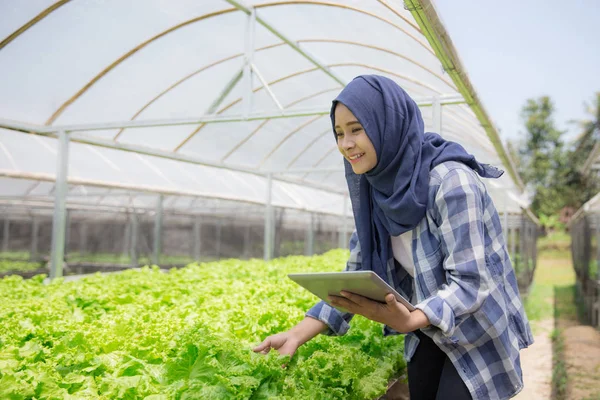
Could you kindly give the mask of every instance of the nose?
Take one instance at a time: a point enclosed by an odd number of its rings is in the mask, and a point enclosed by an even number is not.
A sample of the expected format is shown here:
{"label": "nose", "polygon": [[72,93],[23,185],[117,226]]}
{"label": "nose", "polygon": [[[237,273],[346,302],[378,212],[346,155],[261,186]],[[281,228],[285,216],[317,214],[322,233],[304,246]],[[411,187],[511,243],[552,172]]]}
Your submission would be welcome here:
{"label": "nose", "polygon": [[349,150],[353,148],[355,144],[354,140],[349,136],[351,135],[344,135],[339,142],[339,147],[344,150]]}

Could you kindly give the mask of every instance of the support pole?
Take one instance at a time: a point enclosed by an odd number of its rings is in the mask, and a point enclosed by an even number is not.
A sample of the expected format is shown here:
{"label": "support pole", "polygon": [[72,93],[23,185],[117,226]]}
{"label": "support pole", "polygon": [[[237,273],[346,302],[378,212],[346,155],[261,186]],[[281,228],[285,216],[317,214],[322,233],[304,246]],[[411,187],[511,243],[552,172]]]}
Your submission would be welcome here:
{"label": "support pole", "polygon": [[130,219],[128,215],[126,215],[127,217],[125,223],[124,236],[122,245],[123,245],[122,249],[122,253],[123,257],[127,257],[128,253],[129,253],[131,237],[131,223]]}
{"label": "support pole", "polygon": [[68,133],[62,130],[58,132],[58,143],[57,162],[55,192],[55,199],[53,219],[50,278],[53,279],[62,276],[65,244],[66,224],[66,198],[68,187],[67,181],[68,171],[68,162],[69,140]]}
{"label": "support pole", "polygon": [[136,212],[131,213],[131,230],[130,257],[131,267],[137,267],[139,263],[138,258],[138,254],[137,247],[139,235],[139,218]]}
{"label": "support pole", "polygon": [[312,212],[310,215],[309,221],[306,232],[305,247],[305,254],[306,256],[310,256],[314,255],[314,224],[315,226],[314,219],[314,215]]}
{"label": "support pole", "polygon": [[221,252],[221,248],[222,228],[222,221],[220,218],[216,223],[216,259],[220,259]]}
{"label": "support pole", "polygon": [[162,235],[163,213],[163,195],[159,195],[158,197],[155,214],[154,233],[153,258],[153,264],[158,265],[160,260],[160,256],[162,251]]}
{"label": "support pole", "polygon": [[267,261],[272,258],[273,250],[273,218],[272,195],[272,175],[270,172],[267,176],[267,186],[265,214],[264,239],[264,260]]}
{"label": "support pole", "polygon": [[193,229],[193,257],[194,260],[199,261],[201,253],[201,216],[196,216],[194,220]]}
{"label": "support pole", "polygon": [[39,235],[39,218],[35,215],[33,215],[32,220],[32,229],[31,244],[29,260],[34,261],[37,259]]}

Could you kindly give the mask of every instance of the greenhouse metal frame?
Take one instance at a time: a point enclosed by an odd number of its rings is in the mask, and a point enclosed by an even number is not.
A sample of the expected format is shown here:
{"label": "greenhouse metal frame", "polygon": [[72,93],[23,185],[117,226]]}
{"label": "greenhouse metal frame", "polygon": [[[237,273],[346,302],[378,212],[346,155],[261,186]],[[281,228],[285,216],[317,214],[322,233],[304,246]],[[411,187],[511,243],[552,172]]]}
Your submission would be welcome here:
{"label": "greenhouse metal frame", "polygon": [[[157,263],[161,248],[160,233],[168,195],[173,205],[180,199],[210,199],[264,207],[263,258],[274,256],[274,207],[340,218],[338,244],[346,243],[352,223],[343,169],[328,122],[330,100],[358,73],[378,73],[397,80],[424,110],[425,127],[461,144],[483,161],[503,166],[509,172],[496,182],[485,181],[501,215],[512,257],[520,253],[528,276],[535,266],[536,221],[526,210],[528,205],[522,195],[523,185],[468,77],[430,0],[388,1],[303,1],[245,2],[229,0],[179,4],[167,24],[152,6],[160,7],[160,0],[150,4],[139,18],[157,22],[142,40],[131,39],[103,59],[111,61],[87,66],[85,58],[79,68],[61,64],[61,54],[50,55],[46,66],[65,80],[85,69],[88,74],[69,85],[71,92],[47,80],[28,82],[20,73],[24,56],[13,50],[37,41],[62,18],[86,18],[76,1],[63,0],[50,4],[0,41],[0,63],[7,78],[3,92],[10,94],[13,84],[23,89],[14,101],[2,99],[7,111],[0,114],[0,186],[0,202],[5,208],[54,205],[50,277],[61,276],[67,229],[67,210],[103,210],[136,214],[136,210],[152,210],[154,221],[153,261]],[[144,65],[144,57],[154,47],[159,47],[154,58],[161,82],[145,81],[132,71]],[[313,253],[314,235],[312,216],[308,223],[300,215],[298,225],[308,225],[305,253]],[[168,53],[195,57],[185,69],[168,62]],[[240,35],[220,41],[193,41],[194,37],[229,33],[233,29]],[[191,108],[185,90],[205,89],[209,93]],[[125,21],[128,15],[123,5],[98,3]],[[105,93],[116,99],[139,93],[146,98],[114,103],[102,100]],[[177,48],[180,43],[202,46],[198,56]],[[93,27],[76,26],[84,37],[93,38]],[[3,246],[7,246],[9,221],[5,218]],[[170,39],[194,28],[200,30],[178,40]],[[160,68],[178,69],[166,79]],[[343,27],[350,22],[358,27],[358,33]],[[134,232],[139,228],[135,222],[124,227]],[[123,165],[137,168],[129,177]],[[107,45],[124,38],[115,33]],[[136,203],[150,193],[155,200]],[[193,224],[194,240],[198,242],[198,226]],[[169,117],[180,113],[179,108],[185,108],[185,117]],[[30,147],[33,154],[23,154],[23,147]],[[42,111],[54,108],[49,118]],[[128,66],[141,56],[141,64]],[[172,210],[185,213],[185,205]],[[44,71],[33,65],[31,73]],[[115,79],[124,68],[125,76]],[[130,115],[115,120],[114,115]],[[206,110],[199,117],[196,109]]]}

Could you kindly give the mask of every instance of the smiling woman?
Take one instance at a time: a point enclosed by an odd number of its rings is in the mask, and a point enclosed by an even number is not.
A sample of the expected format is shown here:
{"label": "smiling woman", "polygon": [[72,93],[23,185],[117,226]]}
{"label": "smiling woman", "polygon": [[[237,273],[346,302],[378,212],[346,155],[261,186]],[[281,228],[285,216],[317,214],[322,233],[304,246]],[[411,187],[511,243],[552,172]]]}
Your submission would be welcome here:
{"label": "smiling woman", "polygon": [[411,312],[392,295],[387,295],[383,304],[346,291],[331,296],[308,311],[304,320],[288,331],[270,336],[254,349],[264,353],[275,347],[282,354],[293,355],[300,346],[320,333],[344,335],[354,314],[358,314],[385,325],[384,335],[406,334],[404,354],[408,365],[410,399],[508,399],[524,388],[518,351],[533,342],[496,208],[481,178],[499,178],[503,172],[494,167],[480,163],[459,144],[442,139],[438,134],[426,132],[419,108],[403,89],[390,79],[374,75],[356,77],[333,101],[330,117],[338,148],[345,160],[346,178],[352,203],[356,228],[350,243],[351,254],[346,270],[372,270],[416,307]]}
{"label": "smiling woman", "polygon": [[370,170],[376,166],[377,162],[377,156],[374,147],[361,124],[347,107],[340,103],[335,110],[335,129],[337,140],[338,149],[347,161],[351,163],[354,173],[358,174],[362,174]]}

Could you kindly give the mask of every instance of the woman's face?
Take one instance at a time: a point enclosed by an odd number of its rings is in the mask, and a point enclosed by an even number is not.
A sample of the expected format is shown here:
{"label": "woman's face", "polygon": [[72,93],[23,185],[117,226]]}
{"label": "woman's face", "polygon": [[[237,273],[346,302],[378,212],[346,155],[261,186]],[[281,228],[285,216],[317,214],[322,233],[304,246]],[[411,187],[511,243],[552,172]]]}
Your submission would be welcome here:
{"label": "woman's face", "polygon": [[355,174],[363,174],[374,168],[377,164],[377,156],[375,148],[358,120],[346,106],[341,103],[337,103],[334,114],[336,135],[338,148],[340,152],[351,165]]}

